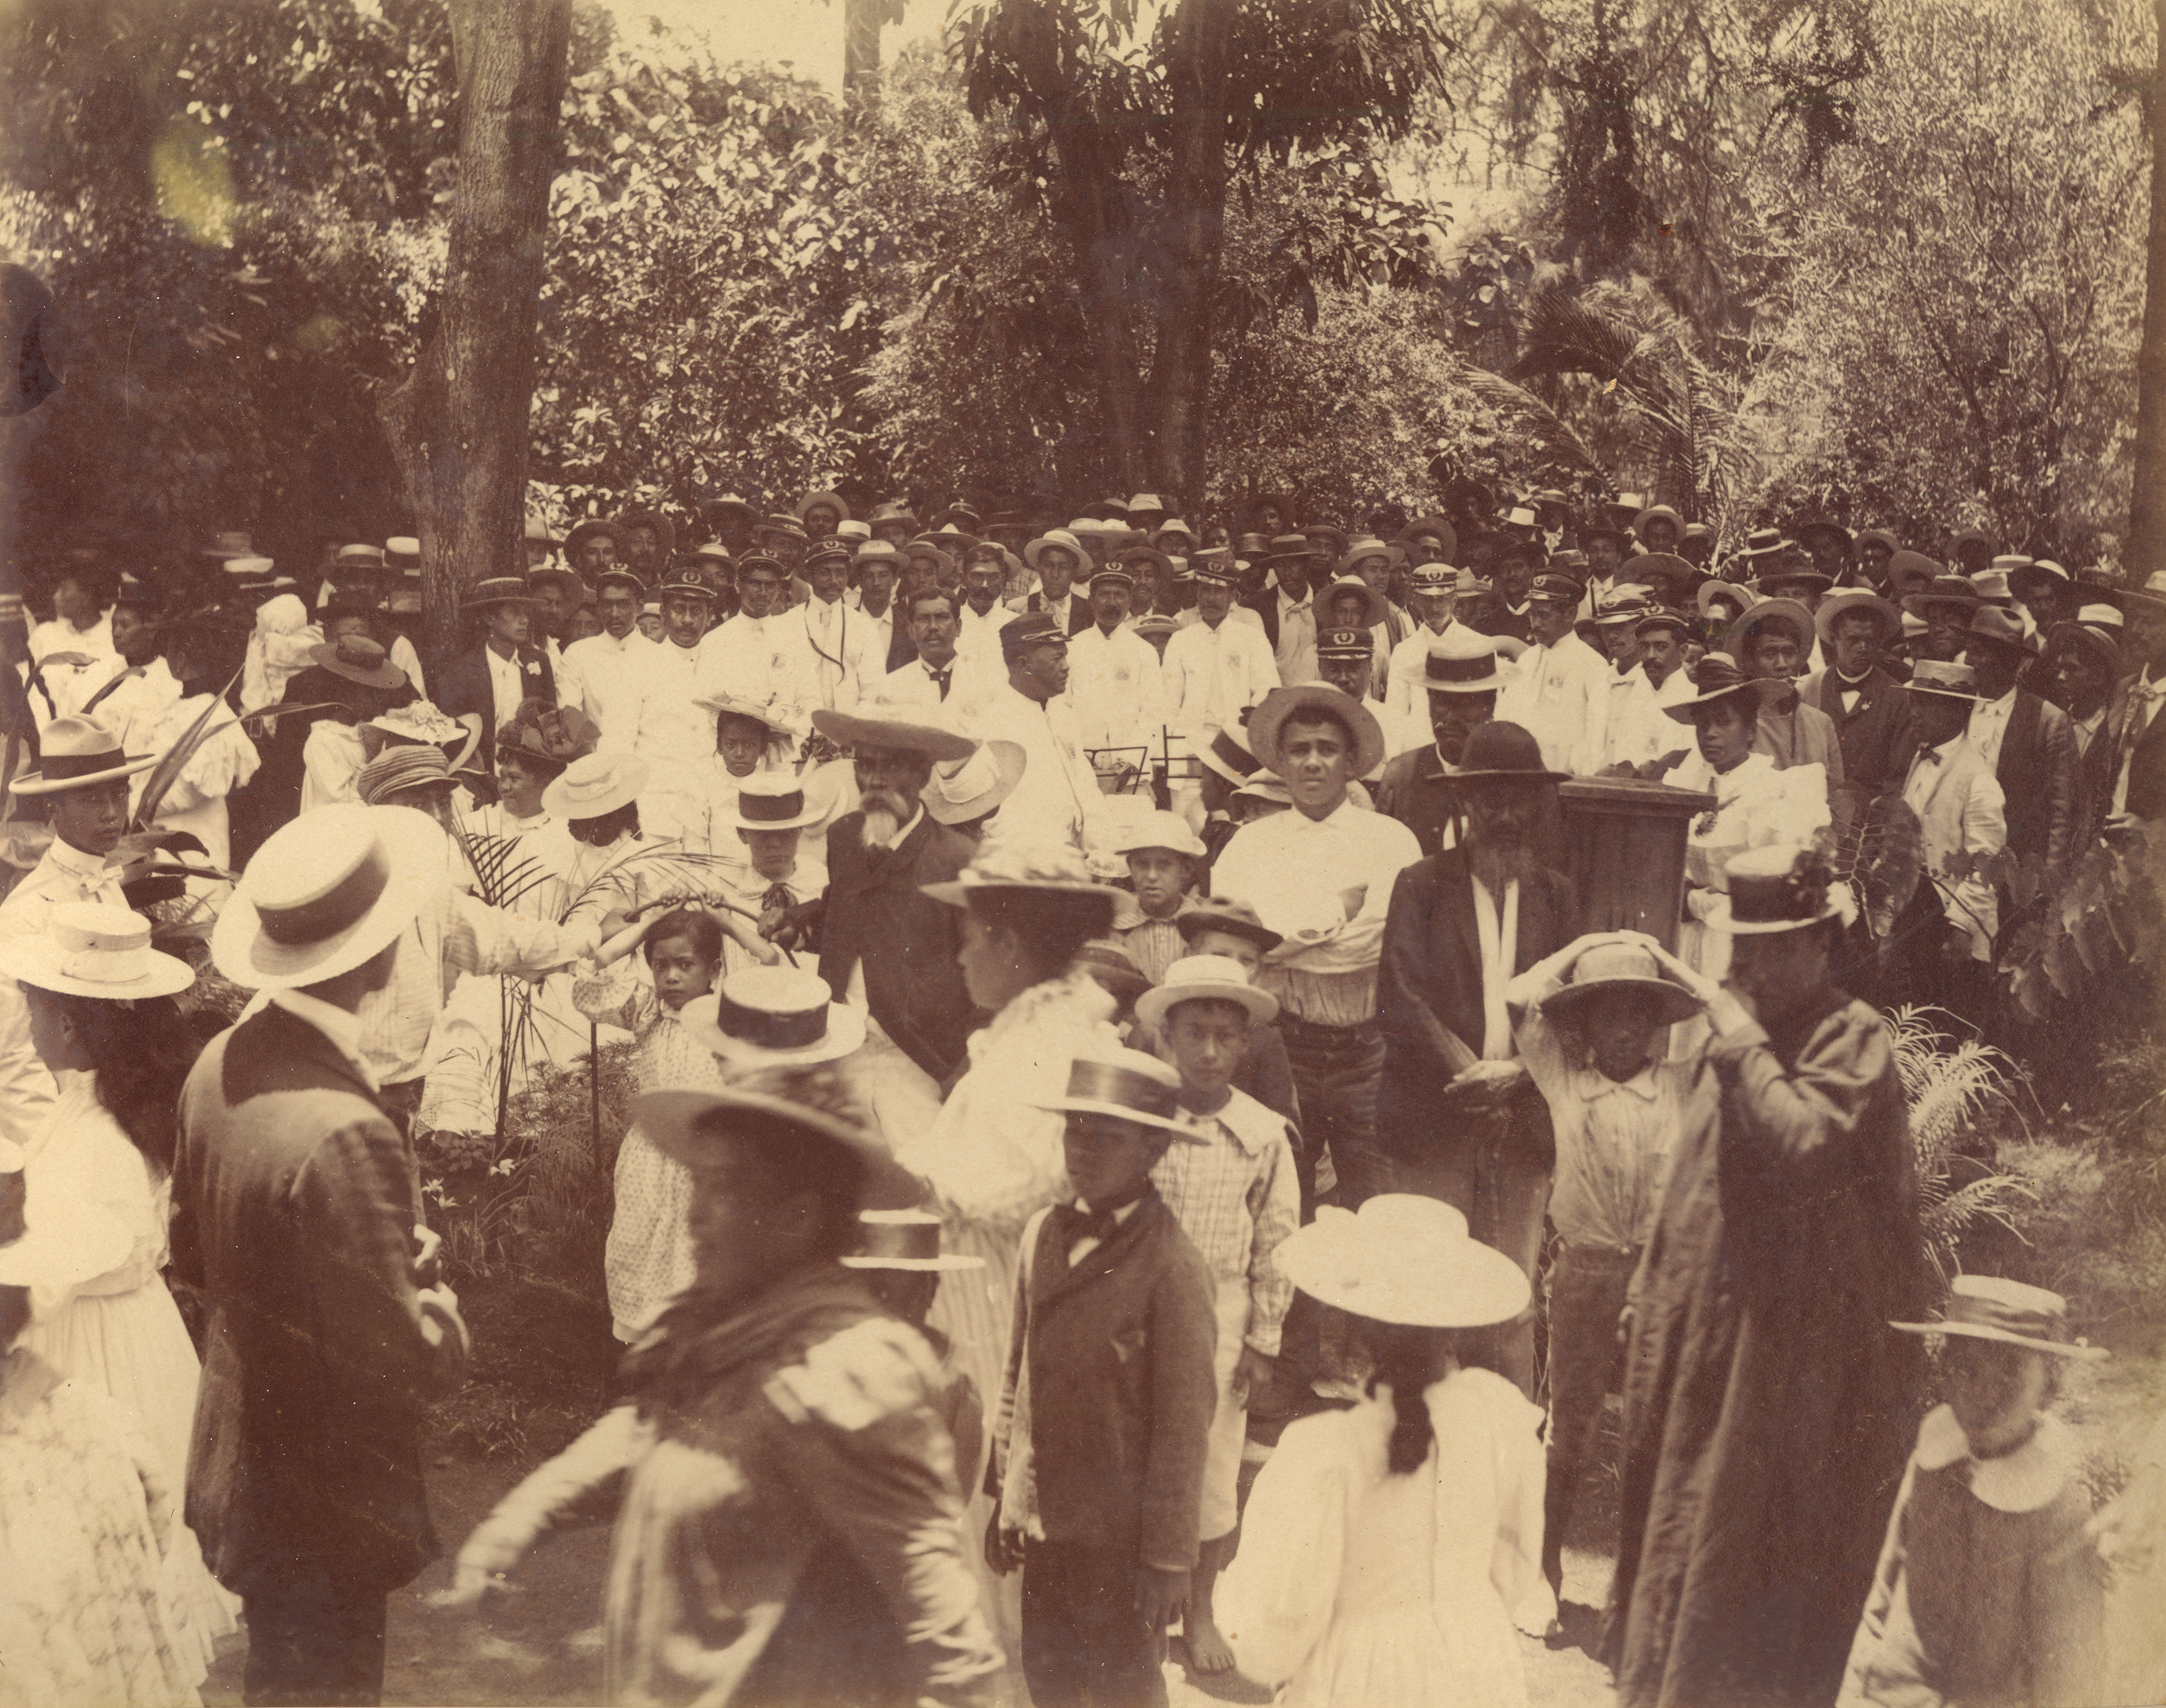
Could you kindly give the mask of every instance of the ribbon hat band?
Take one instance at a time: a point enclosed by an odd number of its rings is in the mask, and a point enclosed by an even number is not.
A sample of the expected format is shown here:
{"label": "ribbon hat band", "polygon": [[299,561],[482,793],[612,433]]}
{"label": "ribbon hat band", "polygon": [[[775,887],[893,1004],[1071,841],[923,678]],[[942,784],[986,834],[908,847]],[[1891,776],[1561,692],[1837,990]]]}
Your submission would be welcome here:
{"label": "ribbon hat band", "polygon": [[145,920],[140,930],[121,933],[88,930],[57,919],[48,927],[59,952],[56,969],[66,977],[85,983],[114,985],[139,984],[147,980],[153,967],[149,924]]}
{"label": "ribbon hat band", "polygon": [[1066,1098],[1133,1109],[1139,1113],[1170,1120],[1176,1116],[1177,1099],[1175,1088],[1117,1064],[1079,1058],[1072,1062]]}
{"label": "ribbon hat band", "polygon": [[800,788],[784,793],[764,794],[742,790],[738,796],[737,810],[739,817],[747,821],[787,820],[801,815],[805,809],[805,795]]}
{"label": "ribbon hat band", "polygon": [[275,904],[260,897],[256,904],[259,927],[265,938],[283,948],[329,941],[361,922],[383,895],[390,878],[390,863],[380,838],[350,873],[324,893],[289,904]]}
{"label": "ribbon hat band", "polygon": [[803,1049],[821,1042],[827,1033],[828,1004],[824,1000],[806,1010],[785,1011],[748,1007],[718,992],[716,1019],[721,1031],[732,1039],[769,1050]]}

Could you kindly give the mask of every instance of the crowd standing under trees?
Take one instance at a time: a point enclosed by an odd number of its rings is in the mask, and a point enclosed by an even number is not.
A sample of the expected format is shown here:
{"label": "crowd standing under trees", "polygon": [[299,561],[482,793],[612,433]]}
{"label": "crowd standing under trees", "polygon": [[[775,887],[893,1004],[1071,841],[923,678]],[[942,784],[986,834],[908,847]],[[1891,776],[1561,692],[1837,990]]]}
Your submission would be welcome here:
{"label": "crowd standing under trees", "polygon": [[[2004,1062],[2035,1114],[2142,1126],[2166,937],[2166,567],[2130,515],[2145,33],[2121,13],[1820,1],[1757,10],[1181,2],[1148,25],[1079,0],[983,0],[843,99],[554,0],[97,2],[13,17],[7,222],[58,293],[20,350],[0,441],[19,488],[0,673],[0,1649],[41,1698],[188,1702],[240,1615],[250,1701],[376,1700],[390,1595],[440,1553],[422,1463],[429,1400],[533,1322],[468,1332],[454,1294],[507,1239],[419,1181],[461,1173],[502,1207],[553,1169],[598,1231],[565,1266],[621,1353],[609,1396],[459,1546],[448,1605],[480,1603],[552,1528],[605,1516],[605,1688],[623,1700],[1163,1702],[1168,1655],[1318,1705],[1524,1702],[1528,1638],[1567,1641],[1566,1540],[1615,1467],[1617,1563],[1586,1646],[1630,1705],[2100,1702],[2155,1691],[2166,1427],[2107,1445],[2078,1436],[2095,1327],[2142,1358],[2145,1337],[2031,1248],[1979,1094]],[[14,332],[47,298],[8,269]]]}

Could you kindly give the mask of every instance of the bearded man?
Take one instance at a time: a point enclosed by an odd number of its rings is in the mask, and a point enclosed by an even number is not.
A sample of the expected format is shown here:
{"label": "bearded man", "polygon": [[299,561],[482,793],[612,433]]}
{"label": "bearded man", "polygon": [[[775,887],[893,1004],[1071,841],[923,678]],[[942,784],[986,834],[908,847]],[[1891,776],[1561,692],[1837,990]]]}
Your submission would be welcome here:
{"label": "bearded man", "polygon": [[[1513,978],[1562,948],[1578,934],[1572,885],[1540,857],[1562,775],[1545,767],[1539,741],[1519,725],[1489,721],[1467,735],[1458,766],[1445,779],[1465,815],[1460,845],[1426,857],[1398,874],[1386,919],[1376,988],[1385,1050],[1376,1125],[1398,1189],[1441,1199],[1462,1210],[1473,1236],[1512,1258],[1534,1276],[1555,1152],[1548,1107],[1519,1059],[1505,994]],[[1468,1337],[1466,1361],[1497,1371],[1533,1395],[1534,1342],[1531,1319],[1481,1331]]]}

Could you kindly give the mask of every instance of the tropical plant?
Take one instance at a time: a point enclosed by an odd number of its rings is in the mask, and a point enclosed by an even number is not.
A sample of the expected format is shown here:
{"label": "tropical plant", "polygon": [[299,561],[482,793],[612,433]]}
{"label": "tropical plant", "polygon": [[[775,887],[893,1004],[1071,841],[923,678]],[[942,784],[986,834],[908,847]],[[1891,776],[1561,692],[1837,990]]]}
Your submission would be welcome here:
{"label": "tropical plant", "polygon": [[1994,1222],[2021,1237],[2023,1210],[2037,1194],[2021,1176],[1977,1166],[1960,1171],[1968,1177],[1957,1181],[1962,1141],[1974,1128],[1981,1114],[1991,1107],[2015,1110],[2007,1086],[2015,1068],[2000,1052],[1972,1037],[1957,1043],[1931,1019],[1941,1010],[1907,1006],[1886,1017],[1905,1099],[1920,1191],[1920,1223],[1929,1255],[1943,1279],[1957,1268],[1957,1250],[1965,1231],[1981,1220]]}

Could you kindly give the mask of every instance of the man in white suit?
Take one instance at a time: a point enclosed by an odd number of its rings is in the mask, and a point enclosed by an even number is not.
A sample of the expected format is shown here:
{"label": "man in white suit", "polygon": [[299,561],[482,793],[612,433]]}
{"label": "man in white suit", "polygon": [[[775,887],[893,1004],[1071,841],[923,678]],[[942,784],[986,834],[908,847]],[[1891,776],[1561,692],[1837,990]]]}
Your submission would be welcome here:
{"label": "man in white suit", "polygon": [[1910,766],[1902,798],[1920,820],[1923,844],[1923,876],[1896,929],[1910,1000],[1941,1006],[1975,1024],[1984,1020],[1990,993],[1993,941],[1998,922],[1995,887],[1977,866],[2000,852],[2005,843],[2005,805],[2003,788],[1966,732],[1978,697],[1973,670],[1967,665],[1920,660],[1908,686],[1920,745]]}

